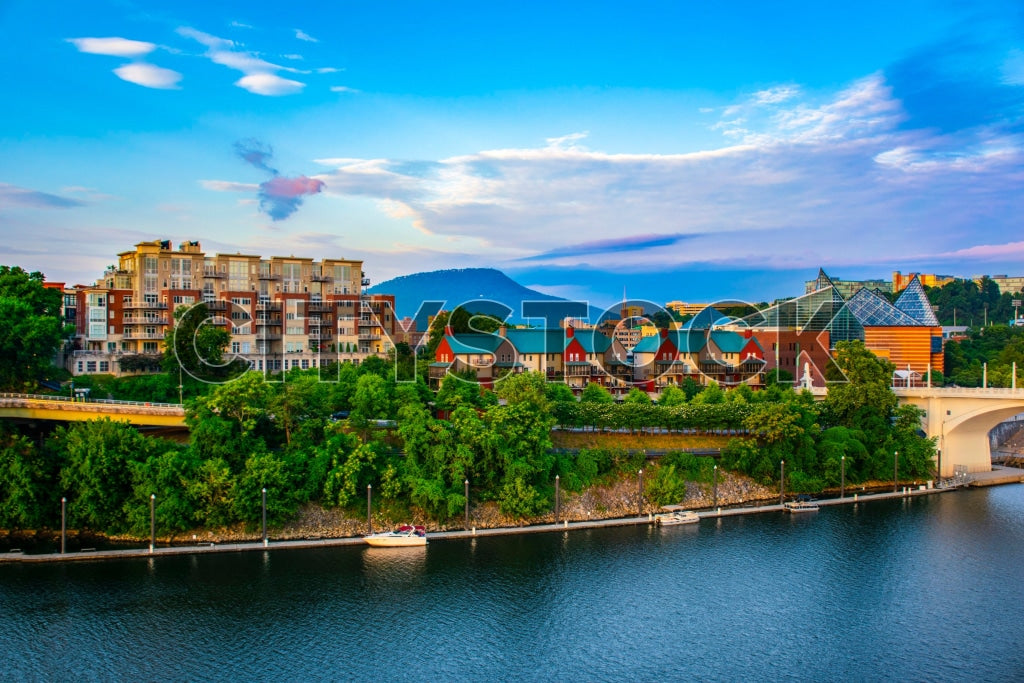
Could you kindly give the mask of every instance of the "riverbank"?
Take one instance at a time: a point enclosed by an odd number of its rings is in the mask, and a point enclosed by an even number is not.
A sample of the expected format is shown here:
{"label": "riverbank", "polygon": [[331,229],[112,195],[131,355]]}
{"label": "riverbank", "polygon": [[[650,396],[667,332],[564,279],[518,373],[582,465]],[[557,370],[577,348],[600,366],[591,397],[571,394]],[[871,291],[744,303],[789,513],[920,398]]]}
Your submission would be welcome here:
{"label": "riverbank", "polygon": [[[360,535],[331,538],[275,539],[228,543],[203,542],[167,547],[103,550],[86,549],[78,552],[41,554],[36,555],[13,552],[0,555],[0,563],[42,563],[76,561],[88,561],[214,553],[279,550],[344,546],[364,546],[364,541]],[[645,514],[613,518],[572,521],[565,520],[529,525],[438,531],[429,533],[430,541],[463,540],[481,537],[531,533],[565,532],[606,527],[654,524],[654,511]],[[905,488],[897,492],[853,494],[844,497],[819,500],[819,506],[868,504],[875,501],[949,493],[956,489],[913,489]],[[783,506],[777,503],[719,508],[697,512],[701,520],[735,516],[783,512]]]}

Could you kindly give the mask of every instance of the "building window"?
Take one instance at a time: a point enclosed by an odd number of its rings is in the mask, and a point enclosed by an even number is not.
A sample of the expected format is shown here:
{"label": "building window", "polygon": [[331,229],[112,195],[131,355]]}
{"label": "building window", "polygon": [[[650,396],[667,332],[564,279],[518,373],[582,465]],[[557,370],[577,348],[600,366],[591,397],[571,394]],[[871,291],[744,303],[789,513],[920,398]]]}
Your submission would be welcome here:
{"label": "building window", "polygon": [[101,373],[105,373],[109,372],[109,361],[99,361],[99,370]]}
{"label": "building window", "polygon": [[231,342],[231,353],[236,354],[240,353],[240,343],[235,341]]}
{"label": "building window", "polygon": [[97,365],[96,361],[87,361],[86,366],[86,371],[92,373],[97,371]]}

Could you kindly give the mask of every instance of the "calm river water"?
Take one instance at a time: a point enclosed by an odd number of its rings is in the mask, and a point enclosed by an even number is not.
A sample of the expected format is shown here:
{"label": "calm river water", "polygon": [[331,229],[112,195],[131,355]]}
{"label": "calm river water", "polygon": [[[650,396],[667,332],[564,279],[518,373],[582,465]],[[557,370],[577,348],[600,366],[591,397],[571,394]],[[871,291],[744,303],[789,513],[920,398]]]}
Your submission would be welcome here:
{"label": "calm river water", "polygon": [[0,565],[0,679],[35,680],[102,679],[412,680],[731,681],[806,680],[1021,681],[1024,675],[1024,485],[1017,485],[826,509],[804,516],[772,514],[714,520],[676,528],[633,527],[432,543],[427,549],[375,549],[350,547],[47,565]]}

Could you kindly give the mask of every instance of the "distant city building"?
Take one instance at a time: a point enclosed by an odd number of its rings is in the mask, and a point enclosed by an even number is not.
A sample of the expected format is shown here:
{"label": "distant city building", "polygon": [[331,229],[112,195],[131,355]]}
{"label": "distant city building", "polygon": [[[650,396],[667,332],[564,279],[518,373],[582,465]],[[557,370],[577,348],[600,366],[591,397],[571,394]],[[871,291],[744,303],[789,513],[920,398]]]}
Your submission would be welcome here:
{"label": "distant city building", "polygon": [[696,315],[709,306],[711,304],[701,303],[687,303],[678,300],[665,303],[665,308],[682,316],[691,316]]}
{"label": "distant city building", "polygon": [[900,273],[900,271],[894,271],[892,275],[892,287],[891,292],[898,293],[904,290],[916,276],[922,285],[928,287],[941,287],[957,279],[953,276],[921,273],[909,273],[905,275]]}
{"label": "distant city building", "polygon": [[[1002,274],[1000,275],[994,275],[989,278],[998,285],[1001,293],[1009,293],[1014,294],[1024,291],[1024,276],[1015,276],[1013,277]],[[981,278],[974,280],[980,283]]]}
{"label": "distant city building", "polygon": [[[877,290],[885,293],[889,293],[893,292],[893,283],[880,279],[854,280],[842,280],[833,278],[829,278],[831,284],[840,295],[845,299],[849,299],[862,289]],[[805,282],[805,294],[809,294],[821,288],[820,276],[822,271],[820,271],[818,279]]]}
{"label": "distant city building", "polygon": [[396,330],[394,296],[362,294],[362,288],[369,284],[362,271],[362,261],[284,256],[266,258],[242,253],[206,255],[197,241],[184,242],[173,250],[168,239],[137,243],[133,249],[119,253],[117,266],[109,266],[95,285],[65,289],[65,311],[70,311],[70,296],[74,294],[76,328],[75,348],[68,367],[73,374],[108,373],[116,375],[159,367],[166,333],[173,327],[175,310],[202,302],[211,314],[211,324],[225,327],[231,336],[229,355],[247,360],[253,369],[263,371],[318,367],[329,361],[358,362],[370,355],[384,355],[391,349]]}

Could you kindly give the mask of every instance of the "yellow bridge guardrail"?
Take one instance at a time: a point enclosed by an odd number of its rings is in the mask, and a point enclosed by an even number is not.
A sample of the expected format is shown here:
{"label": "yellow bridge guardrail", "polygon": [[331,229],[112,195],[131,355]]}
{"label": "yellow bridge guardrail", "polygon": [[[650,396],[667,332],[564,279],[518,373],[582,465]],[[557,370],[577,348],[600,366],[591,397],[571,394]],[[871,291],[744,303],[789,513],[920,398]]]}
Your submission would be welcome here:
{"label": "yellow bridge guardrail", "polygon": [[61,396],[12,393],[0,393],[0,418],[12,418],[69,421],[84,421],[106,417],[117,420],[125,420],[135,426],[184,427],[184,407],[179,404],[173,404],[103,399],[86,399]]}

